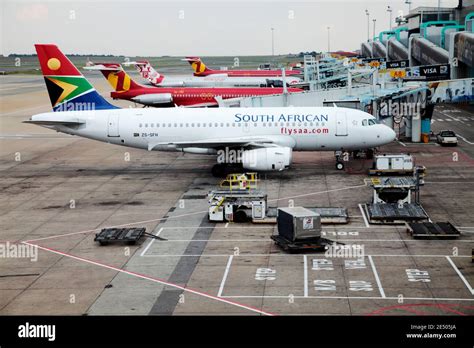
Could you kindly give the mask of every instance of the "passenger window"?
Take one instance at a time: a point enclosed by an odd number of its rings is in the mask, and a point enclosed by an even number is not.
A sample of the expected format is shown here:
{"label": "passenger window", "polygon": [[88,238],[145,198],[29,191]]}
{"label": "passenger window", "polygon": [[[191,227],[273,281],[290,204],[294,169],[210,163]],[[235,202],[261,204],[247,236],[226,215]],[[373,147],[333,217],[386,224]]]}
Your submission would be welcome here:
{"label": "passenger window", "polygon": [[142,127],[142,123],[140,123],[139,125],[140,129]]}
{"label": "passenger window", "polygon": [[148,124],[146,122],[145,127],[148,128]]}

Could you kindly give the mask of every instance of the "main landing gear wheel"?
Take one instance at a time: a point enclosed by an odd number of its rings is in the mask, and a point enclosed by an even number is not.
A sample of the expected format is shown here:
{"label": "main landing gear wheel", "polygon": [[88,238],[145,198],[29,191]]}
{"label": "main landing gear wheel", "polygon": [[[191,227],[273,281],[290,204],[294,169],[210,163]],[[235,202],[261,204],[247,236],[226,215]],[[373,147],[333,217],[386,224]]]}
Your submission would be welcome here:
{"label": "main landing gear wheel", "polygon": [[336,162],[336,169],[339,170],[343,170],[344,168],[345,167],[343,162]]}

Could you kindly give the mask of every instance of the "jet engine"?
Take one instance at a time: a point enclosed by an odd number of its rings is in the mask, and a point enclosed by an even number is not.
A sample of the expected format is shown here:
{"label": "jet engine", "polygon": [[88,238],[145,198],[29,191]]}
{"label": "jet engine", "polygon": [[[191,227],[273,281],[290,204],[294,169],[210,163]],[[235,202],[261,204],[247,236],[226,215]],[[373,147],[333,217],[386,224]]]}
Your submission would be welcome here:
{"label": "jet engine", "polygon": [[259,171],[280,171],[285,169],[289,167],[292,161],[292,149],[289,147],[269,147],[267,148],[263,148],[248,150],[242,152],[242,164],[244,169]]}
{"label": "jet engine", "polygon": [[144,94],[131,98],[134,102],[141,104],[150,106],[162,104],[167,104],[172,102],[173,100],[172,95],[169,93],[157,93],[153,94]]}

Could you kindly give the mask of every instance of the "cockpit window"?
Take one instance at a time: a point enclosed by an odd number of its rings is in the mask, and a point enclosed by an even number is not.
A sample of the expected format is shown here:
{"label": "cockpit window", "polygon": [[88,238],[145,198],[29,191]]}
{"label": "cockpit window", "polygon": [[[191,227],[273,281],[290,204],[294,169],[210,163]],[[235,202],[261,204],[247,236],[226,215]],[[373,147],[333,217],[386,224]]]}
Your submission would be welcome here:
{"label": "cockpit window", "polygon": [[362,122],[362,126],[367,126],[367,124],[368,120],[366,119],[365,118]]}
{"label": "cockpit window", "polygon": [[374,125],[377,123],[376,120],[372,119],[369,119],[368,122],[369,126]]}

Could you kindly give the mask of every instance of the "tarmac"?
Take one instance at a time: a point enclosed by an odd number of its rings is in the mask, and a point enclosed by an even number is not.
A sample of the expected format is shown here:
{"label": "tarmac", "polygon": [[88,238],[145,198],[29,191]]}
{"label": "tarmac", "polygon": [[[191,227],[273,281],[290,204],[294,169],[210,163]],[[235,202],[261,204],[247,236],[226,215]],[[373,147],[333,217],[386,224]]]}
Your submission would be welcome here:
{"label": "tarmac", "polygon": [[[275,245],[269,237],[277,231],[275,225],[211,223],[207,220],[207,193],[220,183],[209,173],[215,158],[207,156],[161,152],[150,152],[111,145],[54,132],[44,128],[21,123],[33,114],[51,110],[42,76],[9,75],[0,77],[0,193],[0,244],[21,245],[38,257],[0,257],[0,315],[7,315],[329,315],[474,315],[474,268],[470,258],[474,244],[474,195],[474,112],[450,105],[436,106],[432,130],[453,129],[460,137],[458,147],[443,147],[434,143],[418,144],[395,142],[381,149],[384,153],[408,152],[414,155],[417,163],[427,167],[426,183],[421,189],[421,203],[432,221],[450,221],[464,233],[456,240],[414,240],[403,225],[370,225],[360,205],[370,202],[373,192],[366,182],[370,161],[351,160],[344,171],[336,171],[333,153],[327,152],[295,153],[292,168],[284,172],[261,175],[260,189],[266,191],[271,206],[302,206],[347,207],[350,218],[349,225],[324,225],[323,237],[350,245],[363,245],[365,252],[364,258],[329,258],[323,253],[288,254]],[[103,227],[142,227],[166,240],[144,239],[137,245],[117,245],[99,246],[93,238]],[[98,76],[90,80],[102,95],[107,96],[110,90],[105,80]],[[117,105],[127,107],[130,103],[112,101]]]}

